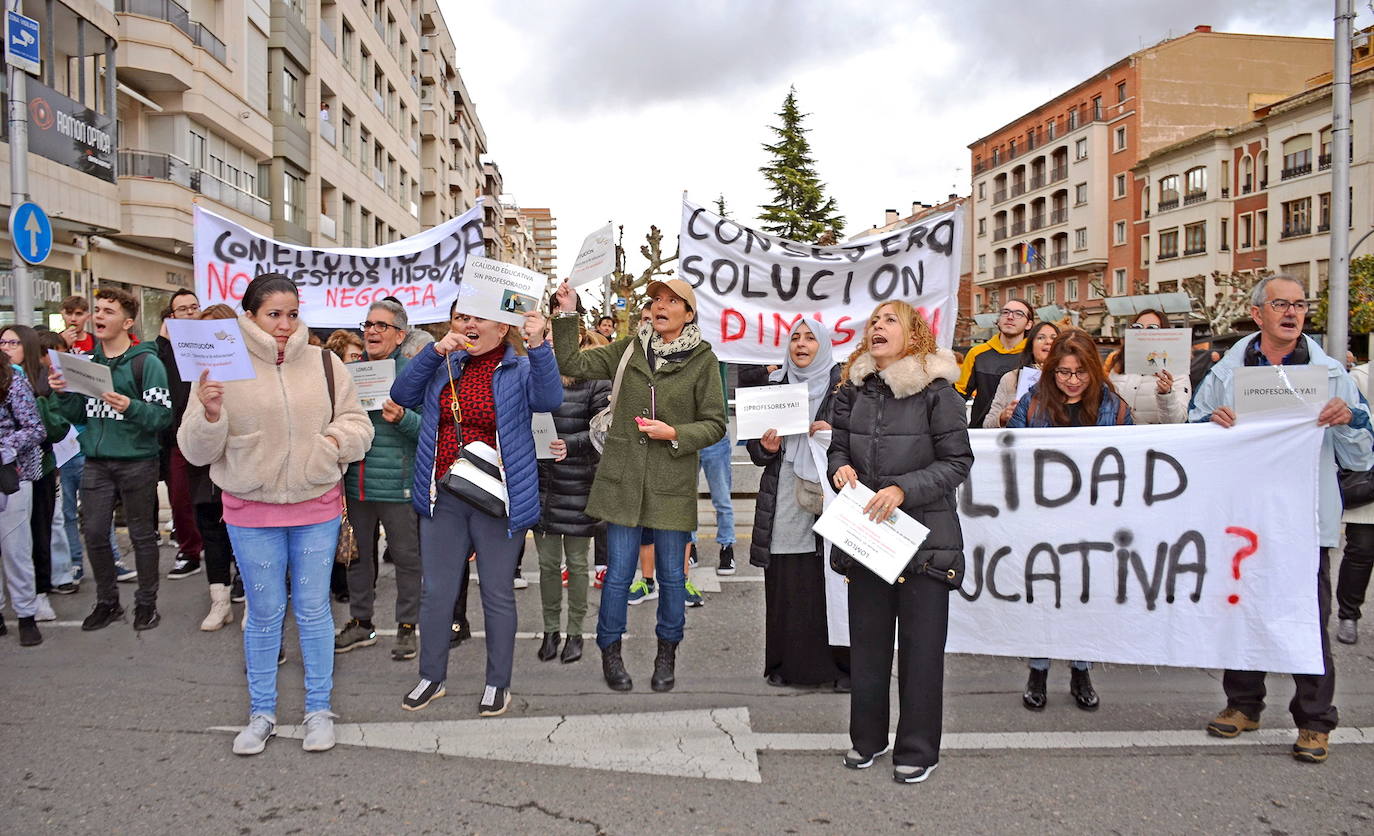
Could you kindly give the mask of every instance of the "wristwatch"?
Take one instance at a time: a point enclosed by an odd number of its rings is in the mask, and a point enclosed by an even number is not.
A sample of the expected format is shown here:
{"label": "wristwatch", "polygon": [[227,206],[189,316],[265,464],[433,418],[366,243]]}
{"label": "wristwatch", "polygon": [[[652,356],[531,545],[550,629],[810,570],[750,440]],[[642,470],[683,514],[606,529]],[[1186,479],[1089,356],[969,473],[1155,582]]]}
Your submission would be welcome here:
{"label": "wristwatch", "polygon": [[577,311],[558,311],[555,318],[577,317],[578,315]]}

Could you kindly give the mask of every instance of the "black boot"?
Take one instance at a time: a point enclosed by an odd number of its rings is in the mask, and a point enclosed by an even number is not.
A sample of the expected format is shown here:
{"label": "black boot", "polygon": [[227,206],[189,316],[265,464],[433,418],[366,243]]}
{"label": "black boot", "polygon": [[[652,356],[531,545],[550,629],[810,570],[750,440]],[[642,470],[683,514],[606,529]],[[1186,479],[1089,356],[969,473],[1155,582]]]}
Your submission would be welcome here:
{"label": "black boot", "polygon": [[633,686],[632,680],[625,667],[621,654],[621,642],[617,641],[607,647],[602,649],[603,675],[608,686],[614,691],[630,691]]}
{"label": "black boot", "polygon": [[579,635],[571,635],[566,639],[561,656],[561,664],[570,664],[578,661],[582,658],[583,650],[583,638]]}
{"label": "black boot", "polygon": [[1023,704],[1028,710],[1039,711],[1044,709],[1047,703],[1046,688],[1046,683],[1048,671],[1031,669],[1029,675],[1025,691],[1023,695]]}
{"label": "black boot", "polygon": [[1070,691],[1079,708],[1087,711],[1096,711],[1100,705],[1100,700],[1092,684],[1088,670],[1072,669]]}
{"label": "black boot", "polygon": [[672,690],[675,684],[675,657],[678,643],[665,640],[660,638],[658,642],[658,649],[654,664],[654,670],[651,680],[651,689],[657,692],[666,692]]}
{"label": "black boot", "polygon": [[541,661],[548,661],[553,659],[557,656],[561,635],[557,632],[545,632],[541,645],[537,654],[537,658]]}
{"label": "black boot", "polygon": [[24,647],[35,646],[42,643],[43,638],[36,624],[34,617],[18,617],[18,624],[19,644]]}

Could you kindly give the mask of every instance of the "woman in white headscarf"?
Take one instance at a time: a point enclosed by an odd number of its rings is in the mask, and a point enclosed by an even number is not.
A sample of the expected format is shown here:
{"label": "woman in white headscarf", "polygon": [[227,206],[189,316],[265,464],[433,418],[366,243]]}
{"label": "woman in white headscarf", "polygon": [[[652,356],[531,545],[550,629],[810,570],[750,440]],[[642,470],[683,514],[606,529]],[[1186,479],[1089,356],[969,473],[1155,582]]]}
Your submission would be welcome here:
{"label": "woman in white headscarf", "polygon": [[[817,320],[802,319],[791,328],[784,365],[770,376],[772,383],[806,384],[811,422],[808,434],[781,436],[773,429],[746,444],[754,463],[764,468],[757,500],[750,555],[751,564],[765,569],[766,629],[764,677],[773,686],[834,684],[837,690],[848,690],[848,648],[832,647],[828,641],[824,571],[821,542],[811,531],[820,509],[825,451],[828,441],[831,397],[839,381],[839,367],[834,363],[831,331]],[[821,466],[812,450],[813,444],[820,444]]]}

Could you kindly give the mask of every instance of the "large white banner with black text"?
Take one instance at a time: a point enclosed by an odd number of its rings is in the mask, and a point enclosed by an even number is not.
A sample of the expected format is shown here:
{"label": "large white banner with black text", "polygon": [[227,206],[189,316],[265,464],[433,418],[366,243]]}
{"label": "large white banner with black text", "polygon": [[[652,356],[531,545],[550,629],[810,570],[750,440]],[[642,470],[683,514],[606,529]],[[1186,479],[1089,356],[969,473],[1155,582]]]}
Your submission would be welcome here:
{"label": "large white banner with black text", "polygon": [[948,348],[953,339],[963,230],[963,213],[957,209],[881,235],[830,247],[796,243],[752,229],[683,200],[678,274],[695,288],[702,334],[722,361],[756,364],[780,364],[791,325],[804,316],[811,316],[833,328],[835,359],[844,360],[861,341],[865,322],[879,302],[902,299],[917,307],[931,324],[940,345]]}

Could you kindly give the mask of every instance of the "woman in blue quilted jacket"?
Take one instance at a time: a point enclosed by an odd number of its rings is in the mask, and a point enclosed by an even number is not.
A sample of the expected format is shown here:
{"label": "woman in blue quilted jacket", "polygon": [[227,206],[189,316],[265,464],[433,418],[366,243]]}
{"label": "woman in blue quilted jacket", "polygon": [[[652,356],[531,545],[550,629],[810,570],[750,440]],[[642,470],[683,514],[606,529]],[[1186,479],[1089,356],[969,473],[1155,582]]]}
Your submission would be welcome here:
{"label": "woman in blue quilted jacket", "polygon": [[[526,531],[540,519],[538,467],[531,424],[533,412],[550,412],[561,406],[563,390],[552,348],[544,344],[545,317],[537,312],[526,313],[522,328],[460,312],[456,300],[450,315],[450,332],[441,340],[423,348],[398,375],[390,393],[393,401],[403,407],[421,411],[421,424],[416,449],[412,502],[420,516],[421,576],[419,682],[403,699],[402,708],[415,711],[444,695],[453,609],[470,556],[475,550],[479,575],[506,581],[480,585],[486,633],[486,675],[478,713],[484,717],[500,715],[508,709],[517,618],[511,578],[524,547]],[[464,446],[482,441],[498,452],[507,497],[506,516],[494,517],[441,486]]]}

